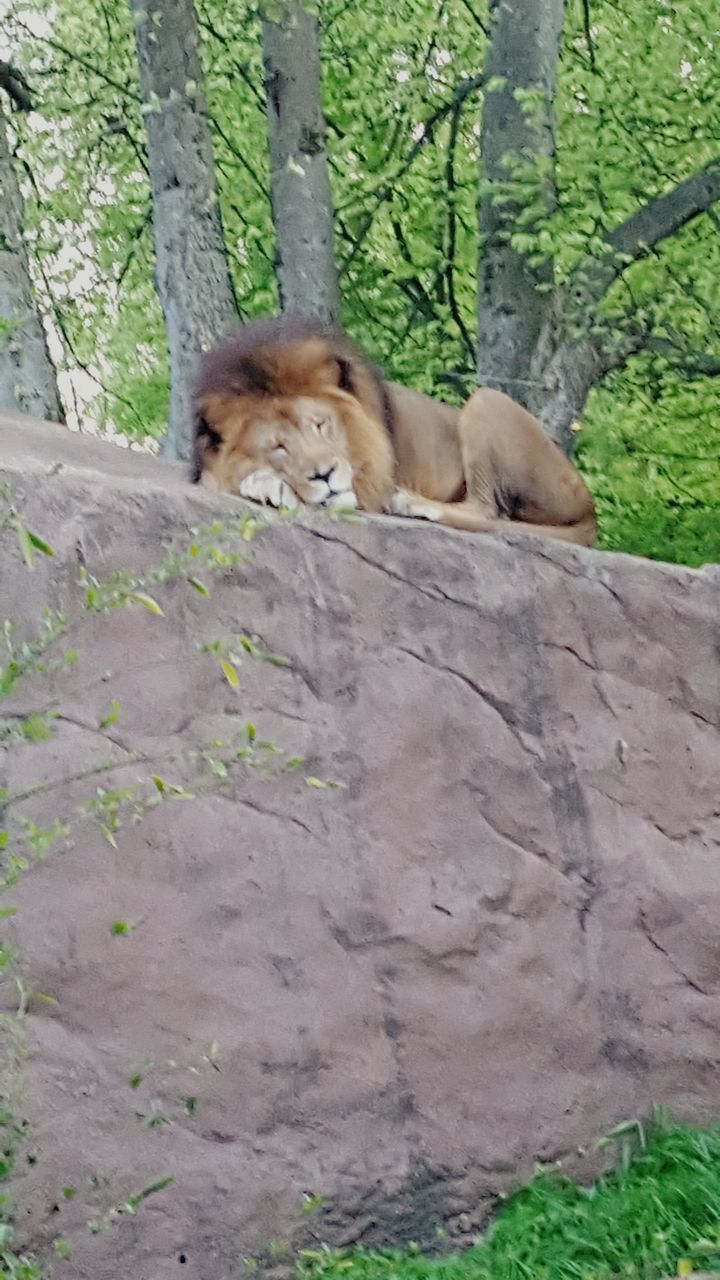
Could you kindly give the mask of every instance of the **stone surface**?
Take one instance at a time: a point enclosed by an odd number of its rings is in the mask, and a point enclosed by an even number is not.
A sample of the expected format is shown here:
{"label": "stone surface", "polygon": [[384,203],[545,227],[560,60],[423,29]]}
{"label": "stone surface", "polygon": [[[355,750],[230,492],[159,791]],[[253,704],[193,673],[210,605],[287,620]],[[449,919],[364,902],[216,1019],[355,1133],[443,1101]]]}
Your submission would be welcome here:
{"label": "stone surface", "polygon": [[[12,527],[2,528],[3,612],[34,632],[44,605],[65,611],[77,664],[21,683],[0,710],[18,715],[54,706],[51,738],[2,752],[5,784],[13,795],[43,789],[10,805],[10,822],[68,820],[71,834],[21,878],[9,897],[18,914],[4,925],[20,952],[24,986],[58,1001],[27,1000],[23,1108],[36,1161],[18,1179],[21,1236],[36,1248],[67,1236],[74,1280],[109,1280],[121,1271],[135,1280],[225,1280],[243,1273],[247,1257],[279,1258],[279,1243],[417,1240],[468,1238],[498,1193],[543,1159],[589,1177],[598,1166],[581,1153],[614,1124],[663,1104],[696,1121],[720,1113],[720,746],[720,570],[691,571],[514,537],[484,539],[381,518],[350,524],[320,516],[276,523],[252,542],[249,562],[209,578],[206,598],[181,581],[149,588],[165,615],[138,606],[86,614],[77,582],[81,564],[99,579],[122,567],[142,574],[161,560],[164,541],[187,547],[190,527],[243,509],[187,487],[181,469],[51,427],[0,417],[0,467],[28,526],[55,548],[27,571]],[[243,732],[246,720],[304,766],[266,777],[241,761],[213,791],[160,803],[136,823],[124,821],[113,846],[76,810],[102,787],[154,789],[150,776],[197,788],[197,745]],[[203,644],[242,632],[258,636],[287,666],[245,657],[236,690]],[[97,1233],[86,1225],[167,1173],[176,1181]],[[307,786],[307,776],[346,783],[344,790]],[[313,1214],[300,1212],[305,1196],[323,1197]],[[112,936],[113,921],[131,924],[129,936]],[[113,759],[116,769],[95,777],[90,771]]]}

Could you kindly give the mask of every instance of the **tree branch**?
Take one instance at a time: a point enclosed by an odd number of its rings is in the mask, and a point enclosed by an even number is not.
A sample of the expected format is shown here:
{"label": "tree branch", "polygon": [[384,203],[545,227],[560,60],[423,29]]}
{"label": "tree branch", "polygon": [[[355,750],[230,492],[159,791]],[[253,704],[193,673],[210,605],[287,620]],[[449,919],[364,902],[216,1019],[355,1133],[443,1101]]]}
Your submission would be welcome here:
{"label": "tree branch", "polygon": [[677,185],[665,194],[652,198],[605,236],[609,251],[602,257],[586,257],[571,275],[568,292],[576,304],[584,307],[600,301],[614,282],[630,264],[645,257],[663,241],[675,234],[700,214],[708,212],[720,198],[720,157],[708,166]]}
{"label": "tree branch", "polygon": [[146,230],[152,227],[152,209],[149,203],[144,214],[135,227],[130,236],[130,242],[122,265],[116,279],[117,289],[121,289],[134,258],[140,242]]}
{"label": "tree branch", "polygon": [[707,210],[720,199],[720,157],[706,168],[680,183],[670,191],[649,201],[617,227],[606,239],[616,253],[627,259],[637,260],[663,240],[674,234],[694,218]]}
{"label": "tree branch", "polygon": [[643,343],[641,349],[663,357],[679,372],[689,379],[706,377],[711,378],[720,377],[720,357],[704,352],[698,352],[670,338],[650,335]]}
{"label": "tree branch", "polygon": [[0,60],[0,86],[8,95],[14,109],[28,113],[32,108],[32,99],[29,85],[23,74],[9,62]]}
{"label": "tree branch", "polygon": [[13,24],[29,38],[37,41],[90,72],[130,101],[136,104],[136,94],[130,86],[115,79],[110,75],[81,53],[70,49],[50,36],[37,34],[17,16],[13,16]]}
{"label": "tree branch", "polygon": [[396,281],[402,290],[425,316],[429,320],[437,319],[437,315],[433,301],[429,295],[422,282],[414,262],[401,225],[398,218],[394,217],[390,220],[394,235],[402,258],[408,268],[416,274]]}
{"label": "tree branch", "polygon": [[247,66],[234,56],[229,43],[216,29],[216,24],[210,24],[198,11],[198,23],[201,29],[223,46],[228,55],[232,69],[236,71],[242,81],[264,113],[265,101],[263,94],[253,78]]}
{"label": "tree branch", "polygon": [[484,76],[480,74],[461,81],[450,99],[440,104],[421,124],[422,132],[394,173],[381,184],[372,194],[375,202],[365,216],[347,256],[340,265],[338,274],[341,279],[346,275],[369,232],[376,216],[382,206],[392,200],[396,184],[405,176],[425,146],[434,139],[437,128],[449,115],[482,86]]}
{"label": "tree branch", "polygon": [[486,24],[480,17],[469,0],[462,0],[463,5],[469,15],[481,31],[487,37],[488,33],[488,29]]}
{"label": "tree branch", "polygon": [[447,202],[447,238],[443,271],[450,311],[459,331],[467,352],[472,361],[475,357],[475,344],[461,315],[455,288],[455,265],[457,241],[456,179],[455,170],[456,149],[462,114],[462,103],[456,103],[452,114],[445,169],[446,186],[449,198]]}
{"label": "tree branch", "polygon": [[590,67],[592,71],[596,71],[596,63],[594,45],[592,35],[591,18],[589,4],[589,0],[583,0],[583,22],[585,38],[587,47]]}

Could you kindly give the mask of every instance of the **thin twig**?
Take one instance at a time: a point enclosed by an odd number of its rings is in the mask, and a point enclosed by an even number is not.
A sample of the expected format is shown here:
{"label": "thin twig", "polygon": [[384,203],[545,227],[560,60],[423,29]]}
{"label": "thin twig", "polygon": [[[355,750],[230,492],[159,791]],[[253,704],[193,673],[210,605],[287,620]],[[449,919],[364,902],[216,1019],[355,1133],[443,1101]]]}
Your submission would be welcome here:
{"label": "thin twig", "polygon": [[455,175],[455,159],[458,135],[461,121],[462,109],[460,104],[456,104],[451,116],[451,120],[445,169],[446,190],[448,194],[447,207],[447,245],[445,253],[445,262],[444,277],[446,284],[448,304],[465,346],[472,360],[476,358],[475,346],[465,324],[459,308],[455,289],[454,272],[457,236],[457,219],[455,200],[457,189]]}
{"label": "thin twig", "polygon": [[592,37],[589,0],[582,0],[584,31],[591,70],[596,71],[596,63],[594,45]]}

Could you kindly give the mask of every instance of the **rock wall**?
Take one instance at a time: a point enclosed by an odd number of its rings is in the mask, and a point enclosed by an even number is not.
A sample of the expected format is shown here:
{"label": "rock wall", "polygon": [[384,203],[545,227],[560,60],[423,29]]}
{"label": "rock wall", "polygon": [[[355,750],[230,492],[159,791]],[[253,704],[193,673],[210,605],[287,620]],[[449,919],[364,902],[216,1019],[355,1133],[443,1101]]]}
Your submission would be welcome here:
{"label": "rock wall", "polygon": [[[67,824],[46,857],[35,858],[5,899],[18,909],[4,926],[19,950],[26,1059],[19,1065],[32,1164],[18,1163],[21,1237],[35,1248],[69,1240],[75,1280],[227,1280],[297,1243],[470,1238],[498,1192],[531,1172],[534,1161],[559,1161],[589,1177],[596,1165],[581,1153],[616,1122],[647,1115],[655,1103],[700,1121],[720,1112],[720,576],[512,537],[476,537],[374,518],[357,524],[319,517],[276,522],[249,543],[239,507],[187,487],[180,469],[25,419],[0,418],[0,459],[26,527],[55,550],[24,563],[16,521],[2,526],[3,612],[35,634],[44,605],[64,612],[68,632],[51,646],[59,658],[69,646],[78,661],[22,680],[2,705],[10,830],[44,854],[34,830]],[[102,583],[117,569],[137,575],[107,586],[77,585],[82,570]],[[52,706],[55,715],[23,740],[28,715]],[[237,633],[255,637],[253,653],[282,655],[285,665],[240,650]],[[173,1183],[131,1202],[167,1174]]]}

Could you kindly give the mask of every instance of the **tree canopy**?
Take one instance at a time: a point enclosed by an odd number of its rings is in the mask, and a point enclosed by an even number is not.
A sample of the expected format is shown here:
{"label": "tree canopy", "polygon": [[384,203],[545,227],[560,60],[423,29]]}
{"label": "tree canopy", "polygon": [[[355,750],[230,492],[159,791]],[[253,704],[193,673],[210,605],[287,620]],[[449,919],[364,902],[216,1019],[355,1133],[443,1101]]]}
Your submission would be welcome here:
{"label": "tree canopy", "polygon": [[[597,496],[603,546],[692,563],[720,559],[720,381],[720,299],[716,285],[720,254],[720,214],[712,207],[720,157],[720,19],[698,0],[566,0],[555,98],[553,198],[545,199],[546,172],[536,156],[514,155],[501,198],[513,202],[512,247],[539,268],[550,262],[556,287],[568,286],[562,320],[570,339],[601,339],[616,356],[593,388],[578,425],[576,459]],[[482,108],[486,96],[504,87],[484,76],[492,14],[481,0],[373,0],[361,6],[342,0],[322,0],[319,11],[322,82],[343,324],[394,379],[458,402],[474,380]],[[36,110],[14,121],[26,206],[26,239],[41,300],[61,341],[63,368],[92,375],[92,383],[75,378],[78,414],[136,439],[160,438],[168,415],[166,337],[155,289],[146,117],[154,104],[140,98],[132,14],[121,0],[44,0],[31,8],[14,0],[6,24],[9,56],[31,84]],[[278,306],[260,15],[254,6],[230,9],[212,0],[199,0],[197,14],[222,222],[238,309],[244,317],[272,311]],[[657,202],[694,182],[702,189],[697,214],[684,218],[666,204],[661,212],[674,231],[653,241]],[[631,225],[636,239],[615,241],[612,277],[598,305],[588,303],[587,285],[616,228]],[[548,105],[530,92],[516,96],[528,121]]]}

